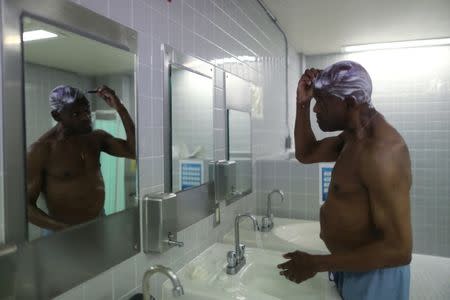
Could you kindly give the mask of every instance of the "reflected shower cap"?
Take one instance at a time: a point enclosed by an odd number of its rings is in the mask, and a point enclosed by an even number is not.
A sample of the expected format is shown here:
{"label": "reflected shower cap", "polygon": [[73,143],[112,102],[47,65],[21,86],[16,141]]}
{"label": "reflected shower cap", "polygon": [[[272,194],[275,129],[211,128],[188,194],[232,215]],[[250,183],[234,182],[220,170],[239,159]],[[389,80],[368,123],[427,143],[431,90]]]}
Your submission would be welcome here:
{"label": "reflected shower cap", "polygon": [[76,100],[84,97],[84,94],[79,89],[66,85],[61,85],[54,88],[50,93],[49,98],[49,102],[51,111],[61,112],[65,105],[73,103]]}
{"label": "reflected shower cap", "polygon": [[352,61],[340,61],[324,69],[314,81],[314,88],[327,92],[343,100],[348,96],[353,97],[357,103],[367,103],[371,105],[372,82],[369,73],[359,64]]}

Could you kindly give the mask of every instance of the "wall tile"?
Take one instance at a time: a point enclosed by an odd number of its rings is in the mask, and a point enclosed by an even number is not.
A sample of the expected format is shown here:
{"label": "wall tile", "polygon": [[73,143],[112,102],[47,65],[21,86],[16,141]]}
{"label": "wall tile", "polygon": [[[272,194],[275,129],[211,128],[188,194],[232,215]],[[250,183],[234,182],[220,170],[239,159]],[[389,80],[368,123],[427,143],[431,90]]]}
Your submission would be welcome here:
{"label": "wall tile", "polygon": [[109,3],[110,17],[120,23],[126,26],[131,26],[132,24],[132,4],[131,0],[109,0]]}
{"label": "wall tile", "polygon": [[125,295],[131,290],[135,288],[137,284],[137,279],[135,257],[133,257],[121,263],[113,268],[113,283],[114,299],[119,299]]}
{"label": "wall tile", "polygon": [[84,6],[97,13],[103,15],[108,15],[109,7],[109,1],[107,0],[80,0],[79,3],[83,6]]}
{"label": "wall tile", "polygon": [[113,298],[113,281],[112,272],[109,270],[84,283],[84,291],[85,299],[90,299],[109,300]]}

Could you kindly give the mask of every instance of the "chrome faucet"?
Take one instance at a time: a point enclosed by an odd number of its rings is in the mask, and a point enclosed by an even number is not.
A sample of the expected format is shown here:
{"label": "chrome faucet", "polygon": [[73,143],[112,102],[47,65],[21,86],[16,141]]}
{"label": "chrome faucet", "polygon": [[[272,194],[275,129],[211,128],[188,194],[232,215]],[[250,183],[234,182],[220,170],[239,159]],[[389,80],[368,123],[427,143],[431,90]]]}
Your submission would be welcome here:
{"label": "chrome faucet", "polygon": [[254,229],[255,231],[259,230],[258,222],[255,216],[248,213],[244,214],[238,214],[235,219],[235,250],[232,250],[227,253],[227,260],[228,264],[226,270],[227,274],[232,275],[238,273],[240,269],[244,266],[246,262],[245,257],[245,245],[240,244],[239,233],[239,222],[242,217],[249,217],[253,222]]}
{"label": "chrome faucet", "polygon": [[277,193],[281,196],[281,200],[283,203],[285,195],[284,197],[284,191],[277,189],[275,189],[269,193],[267,201],[267,209],[266,216],[262,217],[261,233],[262,232],[270,232],[274,225],[273,221],[272,206],[272,195],[276,193]]}
{"label": "chrome faucet", "polygon": [[171,281],[173,285],[173,293],[174,297],[178,297],[184,294],[184,290],[177,276],[171,269],[161,265],[157,265],[155,266],[151,266],[145,273],[143,277],[142,287],[143,289],[143,294],[144,300],[156,300],[150,293],[150,284],[149,280],[152,275],[159,272],[167,276]]}
{"label": "chrome faucet", "polygon": [[174,234],[173,234],[170,232],[169,231],[167,243],[171,246],[184,247],[184,242],[178,241],[173,238],[175,238]]}

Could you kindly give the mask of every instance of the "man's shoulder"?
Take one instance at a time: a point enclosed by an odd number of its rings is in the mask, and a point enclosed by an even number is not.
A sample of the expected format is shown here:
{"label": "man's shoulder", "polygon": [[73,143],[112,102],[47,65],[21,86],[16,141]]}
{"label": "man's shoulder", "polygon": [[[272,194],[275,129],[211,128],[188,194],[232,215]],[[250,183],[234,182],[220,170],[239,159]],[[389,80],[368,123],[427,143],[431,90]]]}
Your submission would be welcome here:
{"label": "man's shoulder", "polygon": [[55,126],[51,128],[46,132],[39,137],[32,145],[38,145],[41,147],[49,146],[49,145],[57,140],[57,130],[56,126]]}
{"label": "man's shoulder", "polygon": [[30,145],[30,149],[41,150],[49,150],[51,146],[52,143],[56,141],[56,138],[52,131],[48,131],[38,139]]}
{"label": "man's shoulder", "polygon": [[376,162],[383,162],[394,161],[405,158],[405,156],[409,156],[408,153],[408,148],[404,140],[400,136],[397,138],[390,138],[374,140],[366,141],[363,148],[362,153],[362,157],[364,160]]}
{"label": "man's shoulder", "polygon": [[366,142],[364,147],[363,147],[360,164],[362,173],[370,174],[370,177],[375,176],[389,178],[406,175],[410,173],[410,157],[408,148],[402,137],[398,134],[394,134],[384,138],[371,140]]}
{"label": "man's shoulder", "polygon": [[41,138],[36,141],[29,146],[28,151],[28,159],[40,157],[42,159],[43,159],[49,155],[51,151],[52,147],[51,146],[52,142],[49,138]]}

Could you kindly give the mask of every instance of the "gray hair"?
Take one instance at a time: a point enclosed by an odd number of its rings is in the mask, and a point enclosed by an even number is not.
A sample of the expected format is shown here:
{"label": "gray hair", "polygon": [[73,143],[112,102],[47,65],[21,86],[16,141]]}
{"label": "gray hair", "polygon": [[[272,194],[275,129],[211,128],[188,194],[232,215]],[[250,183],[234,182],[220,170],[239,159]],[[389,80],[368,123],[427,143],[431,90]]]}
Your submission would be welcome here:
{"label": "gray hair", "polygon": [[324,69],[314,81],[314,86],[316,89],[325,91],[343,100],[347,97],[353,97],[357,103],[367,103],[371,105],[372,82],[369,73],[359,64],[352,61],[340,61]]}
{"label": "gray hair", "polygon": [[83,92],[76,88],[66,85],[61,85],[56,87],[50,92],[49,97],[49,102],[51,111],[61,112],[65,106],[74,102],[77,100],[85,97]]}

